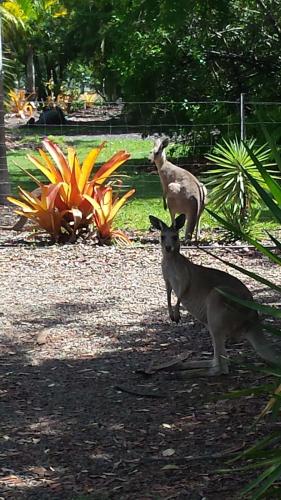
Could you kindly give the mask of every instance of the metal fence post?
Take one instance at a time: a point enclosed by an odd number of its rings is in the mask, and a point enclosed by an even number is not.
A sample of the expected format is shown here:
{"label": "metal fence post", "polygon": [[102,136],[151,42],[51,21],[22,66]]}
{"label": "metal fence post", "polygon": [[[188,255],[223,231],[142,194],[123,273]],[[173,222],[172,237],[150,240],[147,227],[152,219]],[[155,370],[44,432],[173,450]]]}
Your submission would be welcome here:
{"label": "metal fence post", "polygon": [[245,95],[246,94],[242,93],[240,95],[240,140],[243,141],[246,139],[245,120]]}

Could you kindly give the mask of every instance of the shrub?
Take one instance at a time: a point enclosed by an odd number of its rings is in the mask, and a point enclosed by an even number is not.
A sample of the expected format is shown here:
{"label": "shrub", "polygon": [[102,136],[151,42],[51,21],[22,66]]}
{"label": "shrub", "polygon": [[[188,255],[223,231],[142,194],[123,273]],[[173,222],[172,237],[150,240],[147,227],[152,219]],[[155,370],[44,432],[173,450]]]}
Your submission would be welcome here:
{"label": "shrub", "polygon": [[[265,167],[273,164],[268,162],[271,156],[271,151],[264,145],[257,148],[255,139],[251,139],[244,143],[236,139],[227,141],[223,138],[223,142],[216,145],[212,153],[205,156],[215,167],[206,172],[205,179],[209,194],[209,199],[215,210],[220,210],[226,220],[231,222],[235,219],[240,229],[247,230],[251,223],[258,218],[259,212],[256,207],[260,205],[260,198],[251,180],[253,178],[262,185],[265,185],[263,177],[257,168],[249,152],[252,151],[256,159]],[[251,178],[247,175],[250,174]]]}
{"label": "shrub", "polygon": [[125,241],[129,241],[125,234],[113,229],[113,220],[118,211],[128,198],[136,191],[132,188],[120,200],[113,192],[112,183],[104,185],[113,172],[131,156],[126,151],[119,151],[114,155],[91,176],[97,158],[105,143],[91,150],[81,164],[73,147],[67,147],[67,158],[59,147],[48,139],[44,139],[43,144],[49,155],[39,148],[40,159],[28,154],[28,159],[46,176],[50,183],[45,185],[27,171],[25,172],[40,186],[40,196],[34,194],[19,188],[20,199],[8,197],[9,201],[20,207],[16,213],[34,221],[36,227],[42,229],[48,233],[54,242],[75,241],[79,235],[89,232],[94,225],[99,243],[109,243],[116,238]]}

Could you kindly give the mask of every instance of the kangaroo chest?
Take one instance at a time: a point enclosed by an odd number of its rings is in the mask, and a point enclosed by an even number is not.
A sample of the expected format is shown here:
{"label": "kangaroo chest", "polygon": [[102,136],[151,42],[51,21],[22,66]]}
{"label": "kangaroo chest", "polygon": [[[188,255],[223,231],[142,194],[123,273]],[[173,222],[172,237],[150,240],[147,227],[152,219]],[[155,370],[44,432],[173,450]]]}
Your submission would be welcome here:
{"label": "kangaroo chest", "polygon": [[164,262],[162,264],[162,271],[165,282],[168,282],[176,296],[179,298],[184,308],[201,322],[205,324],[207,323],[206,305],[206,298],[203,291],[200,286],[198,286],[192,275],[192,270],[185,266],[180,260],[179,262],[168,264]]}

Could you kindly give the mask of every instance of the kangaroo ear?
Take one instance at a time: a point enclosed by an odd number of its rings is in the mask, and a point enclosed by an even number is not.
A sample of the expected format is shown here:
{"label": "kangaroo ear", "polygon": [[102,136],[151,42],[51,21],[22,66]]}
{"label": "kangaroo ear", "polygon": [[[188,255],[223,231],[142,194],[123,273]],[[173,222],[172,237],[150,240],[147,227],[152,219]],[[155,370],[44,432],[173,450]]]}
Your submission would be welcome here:
{"label": "kangaroo ear", "polygon": [[178,231],[184,226],[186,218],[184,214],[179,215],[175,220],[174,225],[174,226],[177,231]]}
{"label": "kangaroo ear", "polygon": [[166,137],[162,140],[162,145],[161,143],[162,149],[163,149],[167,147],[169,143],[169,139],[170,138]]}
{"label": "kangaroo ear", "polygon": [[162,153],[163,149],[161,140],[158,138],[157,137],[154,141],[153,152],[154,155],[157,155]]}
{"label": "kangaroo ear", "polygon": [[152,226],[153,227],[156,229],[161,230],[159,231],[163,230],[164,227],[166,227],[165,223],[161,221],[161,220],[156,217],[152,215],[149,215],[149,219]]}

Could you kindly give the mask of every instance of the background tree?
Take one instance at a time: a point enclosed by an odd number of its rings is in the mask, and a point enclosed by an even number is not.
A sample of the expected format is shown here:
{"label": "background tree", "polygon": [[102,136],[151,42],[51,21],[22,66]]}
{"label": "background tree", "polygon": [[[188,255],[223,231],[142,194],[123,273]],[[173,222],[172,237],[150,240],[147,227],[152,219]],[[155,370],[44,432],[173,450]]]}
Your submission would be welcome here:
{"label": "background tree", "polygon": [[66,16],[67,12],[62,2],[58,0],[10,0],[3,3],[5,9],[17,18],[20,22],[17,30],[14,31],[9,41],[13,51],[20,62],[25,68],[26,72],[26,91],[30,94],[36,92],[36,79],[41,93],[45,82],[49,80],[52,74],[56,84],[60,82],[62,60],[63,22],[62,18]]}
{"label": "background tree", "polygon": [[5,22],[6,30],[12,25],[16,24],[16,19],[8,14],[4,8],[0,4],[0,204],[6,204],[6,196],[10,194],[10,183],[8,170],[6,153],[5,134],[4,111],[4,68],[4,62],[2,42],[2,29],[3,21]]}
{"label": "background tree", "polygon": [[[221,97],[236,98],[242,90],[262,99],[273,95],[278,98],[280,91],[280,82],[279,73],[281,63],[279,51],[281,28],[281,5],[275,0],[249,0],[246,4],[241,0],[230,2],[225,0],[193,1],[179,0],[176,4],[165,0],[157,0],[153,2],[146,0],[95,1],[65,0],[65,4],[71,13],[71,18],[66,35],[68,52],[72,52],[72,57],[80,57],[96,62],[96,68],[100,81],[106,80],[105,85],[111,98],[117,88],[128,100],[163,99],[182,99],[183,95],[190,99]],[[114,91],[111,96],[110,91],[114,86]]]}

